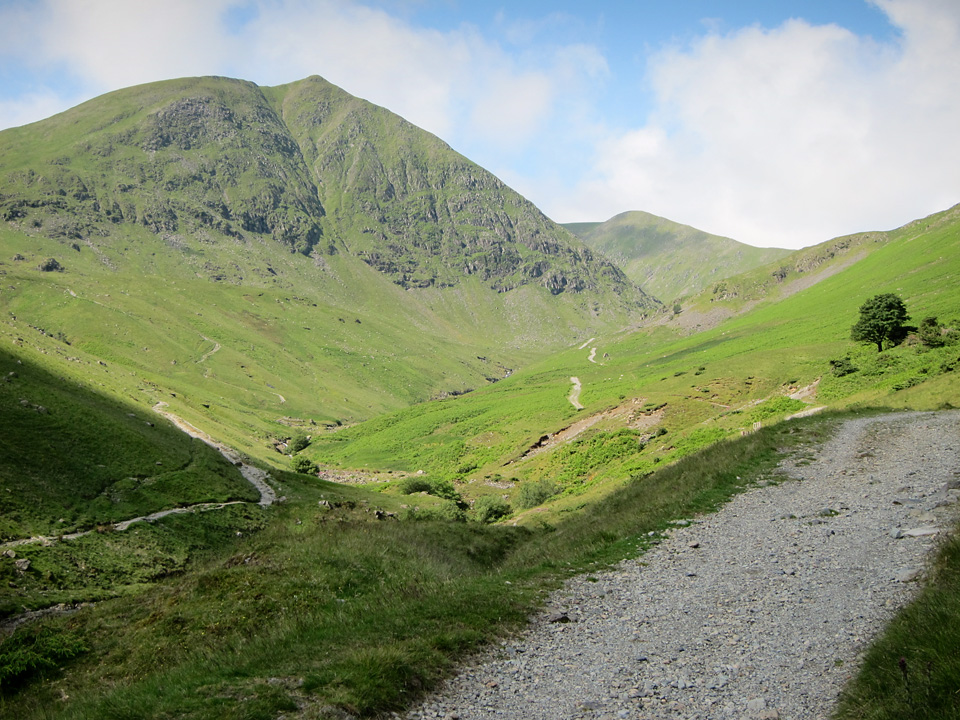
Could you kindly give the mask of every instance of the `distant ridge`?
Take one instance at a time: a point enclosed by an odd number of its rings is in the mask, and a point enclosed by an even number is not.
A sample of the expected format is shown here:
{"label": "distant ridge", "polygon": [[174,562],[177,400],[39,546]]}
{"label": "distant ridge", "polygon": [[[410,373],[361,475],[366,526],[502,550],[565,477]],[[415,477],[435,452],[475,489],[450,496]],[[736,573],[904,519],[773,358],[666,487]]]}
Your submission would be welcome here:
{"label": "distant ridge", "polygon": [[571,223],[563,225],[593,248],[603,253],[621,266],[629,278],[666,303],[700,292],[712,283],[774,261],[789,254],[789,250],[753,247],[725,237],[718,236],[641,211],[620,213],[605,222],[589,223]]}

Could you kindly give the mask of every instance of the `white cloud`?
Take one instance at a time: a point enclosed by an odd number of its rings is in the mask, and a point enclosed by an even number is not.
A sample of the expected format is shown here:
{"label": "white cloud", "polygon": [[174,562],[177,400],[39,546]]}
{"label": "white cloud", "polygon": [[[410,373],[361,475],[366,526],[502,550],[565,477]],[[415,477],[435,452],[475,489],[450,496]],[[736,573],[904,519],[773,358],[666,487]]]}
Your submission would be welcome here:
{"label": "white cloud", "polygon": [[[583,67],[583,74],[596,73],[602,59],[585,48],[560,48],[548,59],[512,54],[468,25],[444,32],[415,26],[384,11],[349,0],[255,0],[242,6],[253,9],[239,27],[227,27],[226,14],[240,4],[234,0],[171,0],[144,2],[125,0],[45,0],[41,2],[22,2],[0,9],[0,40],[9,40],[0,56],[29,58],[32,66],[48,73],[68,68],[77,85],[56,109],[63,109],[81,93],[87,97],[114,89],[165,78],[206,74],[231,75],[266,85],[284,84],[316,73],[358,96],[384,106],[453,143],[502,142],[506,137],[516,147],[535,135],[549,116],[560,83],[568,81],[573,67]],[[6,117],[26,117],[28,104],[21,113],[8,112]]]}
{"label": "white cloud", "polygon": [[69,106],[80,102],[84,98],[76,98],[74,102],[67,101],[61,96],[49,91],[42,91],[22,96],[13,100],[6,100],[0,99],[0,128],[15,127],[27,124],[53,115]]}
{"label": "white cloud", "polygon": [[114,89],[147,81],[214,71],[228,47],[220,30],[220,17],[230,0],[166,0],[162,3],[132,2],[128,0],[47,0],[48,13],[42,25],[34,28],[40,39],[39,52],[50,61],[68,64],[72,72],[92,85]]}
{"label": "white cloud", "polygon": [[753,244],[800,247],[848,232],[891,227],[960,201],[960,145],[954,138],[960,122],[960,16],[957,4],[944,0],[876,0],[903,32],[900,44],[880,44],[833,25],[816,26],[794,19],[773,30],[752,26],[727,35],[709,34],[689,47],[664,50],[651,59],[650,80],[656,95],[656,111],[642,127],[608,138],[599,148],[593,174],[563,203],[565,219],[600,219],[628,209],[643,209]]}

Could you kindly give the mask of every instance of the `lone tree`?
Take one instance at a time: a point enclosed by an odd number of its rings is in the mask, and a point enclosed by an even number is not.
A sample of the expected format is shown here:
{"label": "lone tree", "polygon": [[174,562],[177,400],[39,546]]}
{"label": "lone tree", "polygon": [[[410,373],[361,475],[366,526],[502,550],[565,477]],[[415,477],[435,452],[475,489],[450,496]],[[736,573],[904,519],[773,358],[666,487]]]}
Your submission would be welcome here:
{"label": "lone tree", "polygon": [[875,343],[880,353],[885,341],[895,345],[899,344],[905,338],[907,330],[905,324],[909,318],[905,304],[899,297],[891,293],[878,294],[865,302],[859,309],[860,317],[858,321],[851,329],[851,338],[857,342]]}

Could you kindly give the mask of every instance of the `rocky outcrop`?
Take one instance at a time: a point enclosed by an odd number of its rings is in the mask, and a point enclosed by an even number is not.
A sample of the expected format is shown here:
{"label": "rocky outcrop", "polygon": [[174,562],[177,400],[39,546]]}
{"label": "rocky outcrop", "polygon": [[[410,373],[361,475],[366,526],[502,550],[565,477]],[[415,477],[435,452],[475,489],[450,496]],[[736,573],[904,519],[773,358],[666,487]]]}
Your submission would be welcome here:
{"label": "rocky outcrop", "polygon": [[614,264],[596,255],[504,183],[433,136],[384,109],[354,97],[316,76],[287,86],[268,88],[226,78],[195,78],[151,84],[113,93],[31,127],[15,129],[17,143],[3,142],[12,131],[0,133],[0,218],[34,232],[69,241],[112,236],[120,225],[135,224],[163,237],[194,236],[212,242],[274,241],[281,249],[320,258],[341,252],[357,257],[405,288],[446,287],[474,277],[500,293],[536,283],[553,293],[614,292],[627,307],[654,308],[657,302],[641,293]]}

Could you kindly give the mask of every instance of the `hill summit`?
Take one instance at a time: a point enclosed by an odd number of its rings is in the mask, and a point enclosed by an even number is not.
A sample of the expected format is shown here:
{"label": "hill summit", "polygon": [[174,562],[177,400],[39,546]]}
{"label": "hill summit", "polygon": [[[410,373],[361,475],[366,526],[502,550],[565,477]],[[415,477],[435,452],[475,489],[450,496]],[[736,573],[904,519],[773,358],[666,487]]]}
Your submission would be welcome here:
{"label": "hill summit", "polygon": [[213,238],[273,240],[279,249],[321,259],[336,254],[354,255],[404,288],[448,287],[471,275],[500,293],[527,284],[540,284],[552,293],[612,290],[633,308],[653,308],[656,303],[637,290],[615,265],[596,255],[513,190],[433,136],[386,110],[352,96],[317,76],[273,89],[227,78],[206,77],[161,82],[113,92],[42,122],[0,133],[0,218],[38,230],[48,237],[76,240],[108,237],[119,224],[136,224],[164,237],[180,234]]}
{"label": "hill summit", "polygon": [[716,282],[777,260],[791,253],[787,249],[753,247],[722,236],[718,236],[641,211],[632,211],[619,214],[602,223],[574,223],[564,225],[588,245],[616,261],[632,281],[639,284],[666,303],[693,295]]}

